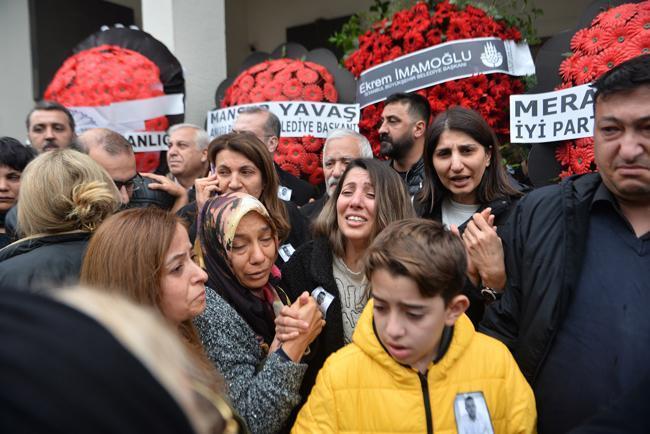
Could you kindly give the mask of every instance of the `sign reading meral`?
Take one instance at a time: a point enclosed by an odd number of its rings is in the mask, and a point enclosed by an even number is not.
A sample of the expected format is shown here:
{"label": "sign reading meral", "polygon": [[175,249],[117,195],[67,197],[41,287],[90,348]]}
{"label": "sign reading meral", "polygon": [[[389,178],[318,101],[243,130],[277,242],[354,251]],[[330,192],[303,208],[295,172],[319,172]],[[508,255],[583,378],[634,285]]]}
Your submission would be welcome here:
{"label": "sign reading meral", "polygon": [[380,64],[363,72],[358,80],[356,98],[361,108],[383,100],[393,93],[414,91],[440,83],[479,74],[498,73],[521,76],[535,74],[534,64],[527,44],[518,44],[513,41],[504,41],[498,38],[476,38],[449,42],[407,54],[391,61]]}

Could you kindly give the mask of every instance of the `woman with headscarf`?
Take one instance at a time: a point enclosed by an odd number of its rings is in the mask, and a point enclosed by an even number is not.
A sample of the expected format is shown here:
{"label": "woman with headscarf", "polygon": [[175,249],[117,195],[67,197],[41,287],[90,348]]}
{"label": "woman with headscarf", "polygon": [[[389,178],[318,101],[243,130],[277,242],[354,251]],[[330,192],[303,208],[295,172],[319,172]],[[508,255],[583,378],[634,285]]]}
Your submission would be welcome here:
{"label": "woman with headscarf", "polygon": [[210,199],[205,205],[199,219],[199,236],[208,274],[207,309],[195,321],[208,355],[225,378],[232,403],[254,433],[275,433],[280,429],[291,411],[301,401],[298,392],[307,365],[299,362],[311,343],[323,326],[322,317],[313,299],[304,295],[300,302],[305,319],[305,333],[281,344],[275,336],[275,319],[282,307],[289,302],[288,297],[277,285],[280,275],[275,263],[278,247],[278,234],[275,222],[260,201],[250,195],[241,192],[227,194]]}
{"label": "woman with headscarf", "polygon": [[309,238],[307,223],[297,207],[291,202],[285,201],[278,197],[279,181],[272,156],[262,141],[253,134],[248,132],[223,134],[213,140],[208,146],[208,158],[211,168],[210,176],[196,180],[196,208],[199,214],[203,205],[211,195],[219,195],[234,192],[242,192],[251,195],[263,204],[274,223],[281,249],[276,260],[278,266],[283,266],[293,252]]}

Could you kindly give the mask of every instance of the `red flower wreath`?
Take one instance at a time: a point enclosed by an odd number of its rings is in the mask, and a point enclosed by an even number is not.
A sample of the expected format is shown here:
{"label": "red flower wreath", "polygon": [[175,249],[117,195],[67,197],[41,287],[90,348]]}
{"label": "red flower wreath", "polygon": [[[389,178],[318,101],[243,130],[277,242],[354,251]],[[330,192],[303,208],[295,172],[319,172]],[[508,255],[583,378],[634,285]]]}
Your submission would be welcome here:
{"label": "red flower wreath", "polygon": [[[484,37],[496,37],[521,41],[521,35],[518,29],[510,26],[504,21],[493,18],[483,10],[473,6],[459,7],[446,0],[436,4],[431,12],[426,3],[421,2],[408,9],[395,13],[389,21],[382,21],[375,23],[374,28],[358,37],[359,48],[350,54],[345,60],[345,67],[357,77],[366,69],[408,53],[451,40]],[[461,79],[436,85],[419,91],[429,101],[433,117],[452,105],[460,105],[477,110],[500,135],[507,135],[509,131],[509,113],[502,108],[509,107],[509,95],[523,92],[524,86],[521,79],[503,74],[490,74],[483,76]],[[361,133],[368,137],[373,147],[374,152],[378,153],[379,143],[377,131],[383,107],[383,102],[363,108],[360,123]]]}
{"label": "red flower wreath", "polygon": [[[68,107],[83,106],[102,106],[117,102],[149,98],[164,95],[159,68],[150,60],[138,52],[112,45],[102,45],[78,53],[66,59],[45,91],[44,98],[61,104]],[[141,171],[153,171],[159,166],[159,152],[147,152],[145,153],[136,153],[137,169]],[[165,131],[168,127],[168,119],[164,116],[145,121],[145,131]]]}
{"label": "red flower wreath", "polygon": [[[624,4],[601,13],[591,22],[590,26],[575,33],[570,44],[573,53],[561,63],[559,70],[562,82],[557,88],[562,89],[589,83],[619,64],[639,55],[650,53],[650,2],[634,4]],[[561,177],[595,171],[593,147],[593,137],[563,142],[557,147],[555,153],[556,160],[562,165]]]}
{"label": "red flower wreath", "polygon": [[[334,78],[324,66],[312,62],[290,59],[275,59],[256,64],[240,74],[226,91],[222,103],[222,107],[256,102],[302,100],[320,102],[324,101],[334,103],[338,101],[338,93],[334,85]],[[275,162],[284,170],[296,176],[301,176],[315,184],[322,183],[323,177],[319,154],[325,140],[307,136],[302,138],[281,138],[275,153]]]}

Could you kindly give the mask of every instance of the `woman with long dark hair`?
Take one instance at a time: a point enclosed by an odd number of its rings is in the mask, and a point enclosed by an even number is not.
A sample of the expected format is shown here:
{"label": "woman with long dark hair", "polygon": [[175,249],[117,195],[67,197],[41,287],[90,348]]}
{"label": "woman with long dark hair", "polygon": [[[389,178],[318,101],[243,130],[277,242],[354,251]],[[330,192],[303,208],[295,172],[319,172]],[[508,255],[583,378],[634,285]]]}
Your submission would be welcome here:
{"label": "woman with long dark hair", "polygon": [[464,240],[470,262],[467,273],[471,284],[465,288],[470,299],[471,305],[467,313],[475,325],[483,315],[485,297],[494,299],[505,286],[505,269],[499,229],[505,223],[522,193],[514,180],[510,178],[502,164],[497,137],[484,119],[475,111],[461,107],[452,107],[436,117],[430,126],[424,151],[425,183],[415,202],[419,216],[441,222],[450,229],[459,233]]}

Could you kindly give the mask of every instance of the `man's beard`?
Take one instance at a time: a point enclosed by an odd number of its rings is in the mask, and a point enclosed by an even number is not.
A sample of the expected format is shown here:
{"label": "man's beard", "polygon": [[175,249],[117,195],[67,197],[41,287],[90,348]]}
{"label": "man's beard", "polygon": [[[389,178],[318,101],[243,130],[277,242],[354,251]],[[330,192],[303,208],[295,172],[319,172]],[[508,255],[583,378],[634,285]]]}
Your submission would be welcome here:
{"label": "man's beard", "polygon": [[399,160],[405,157],[412,148],[414,144],[413,137],[407,134],[400,138],[394,140],[386,133],[382,133],[379,138],[380,140],[380,155],[387,157],[393,160]]}

